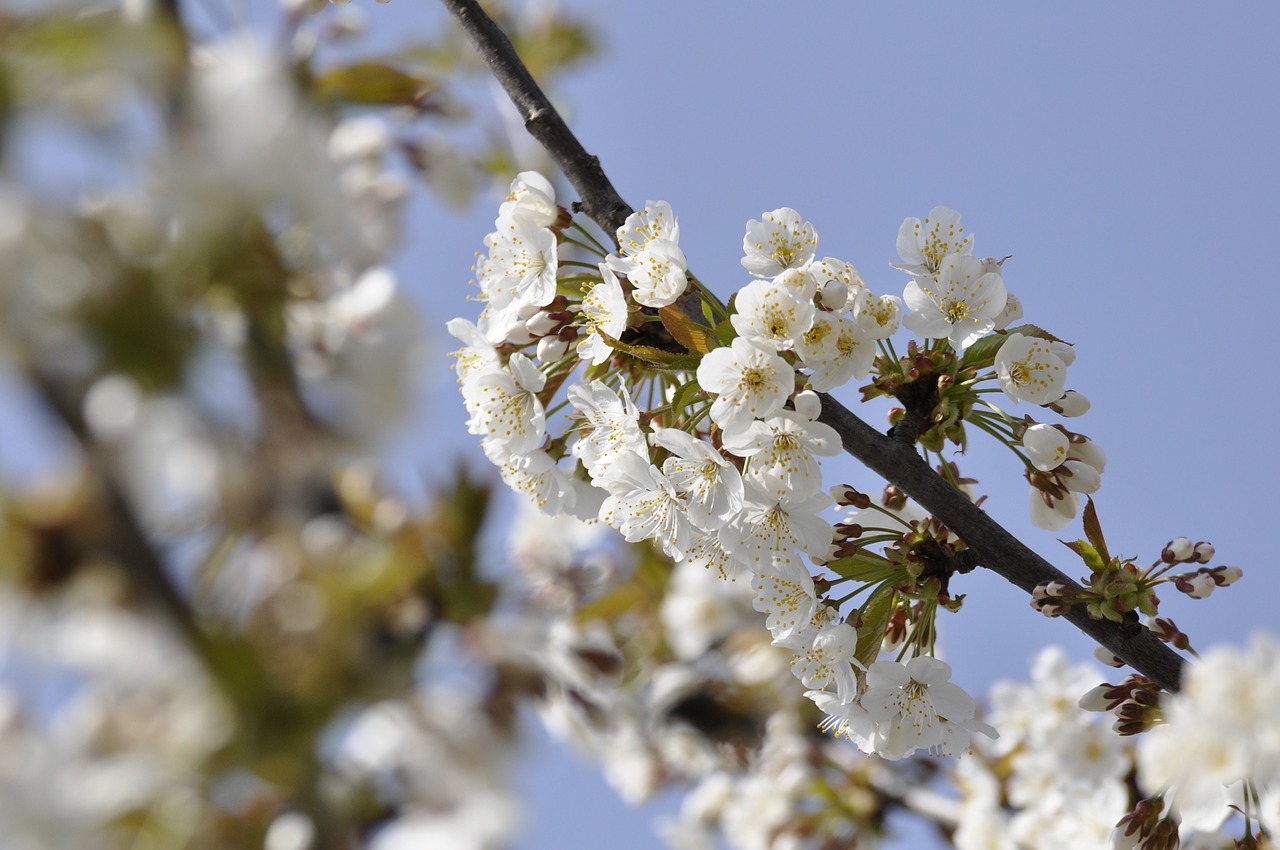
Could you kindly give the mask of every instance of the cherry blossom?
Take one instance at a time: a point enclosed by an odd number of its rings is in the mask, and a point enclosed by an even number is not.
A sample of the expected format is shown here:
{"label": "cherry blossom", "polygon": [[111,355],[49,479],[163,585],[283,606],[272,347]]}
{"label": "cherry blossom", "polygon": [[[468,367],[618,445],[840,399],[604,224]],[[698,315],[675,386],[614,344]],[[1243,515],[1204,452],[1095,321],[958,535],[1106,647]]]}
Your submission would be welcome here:
{"label": "cherry blossom", "polygon": [[744,256],[741,262],[744,268],[756,277],[771,278],[778,276],[788,269],[804,269],[812,259],[817,245],[817,234],[812,224],[804,221],[794,209],[783,207],[764,214],[761,220],[748,221],[743,243]]}
{"label": "cherry blossom", "polygon": [[933,276],[938,274],[946,257],[953,254],[970,255],[973,247],[973,235],[964,233],[958,212],[944,206],[936,206],[924,219],[908,218],[903,221],[897,237],[897,250],[903,262],[890,265],[916,276]]}
{"label": "cherry blossom", "polygon": [[781,408],[794,389],[794,370],[774,352],[758,347],[740,336],[728,347],[717,348],[704,356],[697,369],[697,378],[701,387],[718,395],[711,409],[712,420],[728,431],[743,427],[754,418],[766,416]]}
{"label": "cherry blossom", "polygon": [[995,357],[995,366],[1001,387],[1007,396],[1016,403],[1023,400],[1036,404],[1045,404],[1062,397],[1066,376],[1067,366],[1053,350],[1048,341],[1018,333],[1011,333],[1001,346]]}
{"label": "cherry blossom", "polygon": [[1006,295],[999,273],[985,271],[982,260],[968,255],[950,254],[943,258],[934,277],[916,277],[904,289],[903,301],[909,311],[901,320],[911,331],[929,339],[948,339],[954,348],[961,351],[994,328],[995,319],[1005,307]]}

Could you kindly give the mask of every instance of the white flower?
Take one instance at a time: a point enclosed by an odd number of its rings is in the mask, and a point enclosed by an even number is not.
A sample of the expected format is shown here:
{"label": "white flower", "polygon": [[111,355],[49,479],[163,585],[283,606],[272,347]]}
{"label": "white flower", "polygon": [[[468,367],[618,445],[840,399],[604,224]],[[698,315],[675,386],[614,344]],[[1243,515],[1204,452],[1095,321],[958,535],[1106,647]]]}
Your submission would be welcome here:
{"label": "white flower", "polygon": [[[856,268],[849,262],[831,257],[827,257],[813,262],[805,269],[818,290],[826,291],[829,283],[838,283],[848,299],[852,298],[861,292],[865,287],[864,279]],[[842,308],[843,304],[836,305],[828,304],[829,309],[838,310]]]}
{"label": "white flower", "polygon": [[780,409],[794,389],[794,369],[774,352],[762,349],[739,337],[730,346],[715,349],[704,356],[697,369],[698,383],[703,389],[718,395],[710,410],[712,419],[727,431],[745,426],[751,419],[766,416]]}
{"label": "white flower", "polygon": [[743,242],[744,256],[741,263],[748,272],[757,277],[774,278],[785,270],[804,268],[813,258],[817,243],[817,233],[809,222],[804,222],[795,209],[781,208],[763,215],[761,220],[752,220],[748,222]]}
{"label": "white flower", "polygon": [[812,578],[807,569],[795,559],[761,564],[752,581],[752,588],[756,595],[752,607],[766,615],[766,626],[775,639],[784,639],[797,629],[810,622],[818,604]]}
{"label": "white flower", "polygon": [[634,288],[633,297],[639,304],[657,308],[674,303],[687,289],[687,260],[678,245],[679,227],[669,204],[664,201],[647,201],[644,210],[631,214],[617,232],[617,240],[622,254],[610,254],[605,261],[617,273],[625,275]]}
{"label": "white flower", "polygon": [[795,552],[797,548],[814,555],[823,553],[829,548],[833,533],[830,524],[817,514],[831,504],[831,498],[824,493],[786,491],[774,476],[767,476],[746,480],[743,509],[720,530],[720,542],[728,552],[758,574],[767,564],[793,563],[805,570]]}
{"label": "white flower", "polygon": [[847,738],[855,743],[862,752],[872,753],[872,743],[875,732],[875,725],[865,709],[856,701],[843,699],[830,691],[810,690],[805,694],[826,716],[818,727],[839,736]]}
{"label": "white flower", "polygon": [[1066,435],[1060,429],[1044,424],[1034,424],[1027,429],[1022,440],[1028,458],[1036,469],[1047,472],[1057,468],[1066,459],[1070,444]]}
{"label": "white flower", "polygon": [[784,490],[816,492],[823,489],[819,456],[835,456],[842,452],[842,443],[838,434],[832,427],[811,420],[794,411],[783,410],[765,419],[753,421],[744,429],[725,436],[724,447],[737,457],[750,458],[750,476],[758,479],[765,474],[775,476]]}
{"label": "white flower", "polygon": [[867,689],[860,702],[876,725],[872,743],[873,751],[887,759],[900,759],[922,749],[945,755],[958,754],[967,750],[972,732],[979,731],[994,738],[996,734],[994,729],[974,719],[976,707],[973,699],[958,686],[950,682],[951,667],[943,661],[927,656],[912,658],[906,665],[893,661],[876,661],[867,671]]}
{"label": "white flower", "polygon": [[743,503],[743,482],[738,470],[708,443],[678,429],[664,428],[655,431],[652,437],[653,443],[670,451],[674,455],[663,462],[662,470],[685,502],[691,523],[703,531],[714,531],[725,521],[738,513]]}
{"label": "white flower", "polygon": [[583,418],[578,440],[573,444],[572,451],[583,463],[589,474],[594,478],[618,456],[627,453],[647,455],[648,444],[639,424],[639,414],[624,385],[619,396],[605,382],[596,380],[585,385],[577,384],[571,385],[566,392],[569,401]]}
{"label": "white flower", "polygon": [[1043,530],[1056,531],[1062,529],[1074,519],[1079,509],[1078,499],[1074,493],[1068,491],[1063,499],[1056,499],[1033,486],[1029,495],[1029,512],[1032,523]]}
{"label": "white flower", "polygon": [[680,233],[678,223],[668,202],[664,201],[647,201],[644,209],[631,214],[617,231],[616,236],[623,256],[633,257],[641,252],[652,240],[659,239],[678,244]]}
{"label": "white flower", "polygon": [[729,319],[740,335],[764,349],[785,350],[792,348],[813,322],[815,310],[811,295],[809,299],[797,298],[790,287],[767,280],[757,280],[742,288],[736,295],[737,312]]}
{"label": "white flower", "polygon": [[816,311],[808,328],[795,342],[794,350],[804,364],[824,362],[834,360],[841,353],[837,347],[837,338],[841,328],[839,323],[843,317],[831,312]]}
{"label": "white flower", "polygon": [[1052,349],[1048,341],[1014,332],[1009,335],[996,354],[995,366],[1001,387],[1005,394],[1015,402],[1025,400],[1035,404],[1046,404],[1062,397],[1066,378],[1067,367]]}
{"label": "white flower", "polygon": [[597,484],[603,484],[611,493],[600,508],[599,518],[618,530],[629,543],[652,539],[658,543],[667,555],[677,561],[683,559],[683,547],[691,541],[694,533],[683,505],[674,486],[666,476],[648,461],[647,456],[625,451],[609,464],[606,473],[597,478]]}
{"label": "white flower", "polygon": [[943,259],[935,277],[917,277],[906,285],[903,300],[909,311],[902,321],[910,331],[931,339],[947,338],[955,349],[962,350],[993,329],[995,320],[1005,306],[1006,295],[999,273],[985,272],[982,260],[968,255],[950,254]]}
{"label": "white flower", "polygon": [[672,304],[686,291],[688,283],[686,258],[677,244],[665,239],[652,239],[634,257],[618,260],[611,255],[610,265],[619,272],[625,274],[633,287],[633,297],[638,304],[658,308]]}
{"label": "white flower", "polygon": [[502,444],[485,441],[482,446],[490,460],[497,466],[504,481],[513,491],[525,494],[543,514],[553,517],[568,513],[574,509],[579,491],[577,481],[543,450],[510,454]]}
{"label": "white flower", "polygon": [[526,217],[536,228],[549,228],[559,217],[559,209],[556,203],[554,188],[544,176],[534,171],[526,171],[518,174],[512,181],[507,199],[500,205],[497,225],[501,229],[502,222],[517,216]]}
{"label": "white flower", "polygon": [[1280,779],[1280,727],[1276,722],[1276,708],[1280,703],[1280,642],[1270,635],[1255,635],[1246,648],[1213,647],[1187,666],[1181,691],[1163,697],[1161,707],[1165,721],[1139,738],[1137,752],[1138,782],[1147,793],[1164,793],[1166,799],[1181,816],[1185,826],[1200,831],[1214,831],[1230,813],[1226,806],[1237,793],[1240,780],[1252,780],[1263,797],[1273,794]]}
{"label": "white flower", "polygon": [[795,654],[791,661],[792,672],[807,689],[824,690],[833,687],[840,701],[850,701],[856,696],[856,680],[853,668],[857,639],[857,630],[840,620],[835,610],[822,605],[808,627],[797,631],[788,637],[774,640],[774,644],[792,650]]}
{"label": "white flower", "polygon": [[903,262],[890,265],[916,276],[934,276],[940,269],[944,258],[952,254],[971,255],[974,236],[964,234],[959,213],[944,206],[936,206],[922,222],[914,217],[905,219],[900,228],[897,239],[897,250]]}
{"label": "white flower", "polygon": [[529,359],[520,353],[513,353],[506,369],[485,372],[463,384],[464,397],[474,412],[468,424],[470,433],[484,435],[486,443],[497,443],[508,454],[520,454],[532,451],[541,444],[545,435],[545,420],[543,406],[536,394],[545,386],[545,377]]}
{"label": "white flower", "polygon": [[836,354],[828,359],[822,358],[815,359],[803,358],[804,366],[810,370],[809,384],[814,390],[826,392],[843,385],[852,378],[865,376],[870,369],[876,354],[875,340],[863,332],[853,320],[841,316],[834,319],[834,345]]}
{"label": "white flower", "polygon": [[446,327],[450,334],[464,343],[464,347],[450,354],[456,358],[455,367],[459,382],[464,382],[484,372],[503,368],[493,343],[486,337],[484,320],[478,325],[461,318],[454,318],[447,323]]}
{"label": "white flower", "polygon": [[613,355],[613,348],[602,338],[601,333],[618,340],[628,325],[628,306],[618,278],[605,264],[601,263],[600,268],[603,280],[590,288],[584,295],[582,301],[581,322],[585,325],[586,335],[580,338],[578,344],[578,356],[596,365],[603,363]]}
{"label": "white flower", "polygon": [[1008,327],[1010,323],[1023,317],[1024,314],[1023,307],[1019,299],[1011,292],[1006,289],[1006,303],[1004,308],[995,320],[994,330],[1003,330]]}
{"label": "white flower", "polygon": [[528,217],[517,216],[499,220],[497,230],[486,237],[485,244],[489,249],[489,262],[476,270],[480,273],[479,282],[483,292],[496,310],[501,310],[514,301],[522,305],[543,306],[549,303],[556,295],[556,278],[558,266],[556,236],[551,230],[538,226]]}
{"label": "white flower", "polygon": [[709,571],[714,571],[718,579],[731,582],[735,581],[743,567],[742,562],[726,551],[720,541],[719,531],[710,531],[697,534],[685,551],[685,561]]}
{"label": "white flower", "polygon": [[902,313],[902,303],[900,299],[891,295],[876,296],[865,288],[857,297],[853,304],[853,317],[858,326],[869,339],[876,340],[890,337],[899,329]]}

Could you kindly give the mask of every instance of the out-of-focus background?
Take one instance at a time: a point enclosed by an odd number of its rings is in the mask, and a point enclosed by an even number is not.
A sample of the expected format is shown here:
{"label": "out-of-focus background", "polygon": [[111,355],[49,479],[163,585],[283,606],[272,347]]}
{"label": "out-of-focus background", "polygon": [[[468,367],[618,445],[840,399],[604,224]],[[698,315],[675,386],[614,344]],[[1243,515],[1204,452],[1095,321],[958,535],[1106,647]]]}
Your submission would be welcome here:
{"label": "out-of-focus background", "polygon": [[[1068,385],[1088,395],[1094,409],[1073,425],[1103,445],[1110,459],[1096,501],[1113,549],[1149,562],[1173,535],[1214,542],[1219,561],[1244,567],[1242,582],[1205,600],[1166,598],[1166,610],[1198,647],[1245,638],[1274,624],[1270,500],[1280,467],[1274,454],[1273,327],[1280,312],[1273,247],[1280,232],[1280,165],[1277,161],[1280,9],[1268,3],[1063,6],[1003,2],[971,7],[943,4],[616,3],[575,0],[566,6],[592,29],[595,55],[558,73],[551,87],[571,126],[633,207],[661,198],[675,209],[689,266],[723,298],[749,280],[738,263],[745,221],[780,206],[794,207],[817,227],[820,254],[853,261],[873,291],[899,293],[906,277],[892,268],[898,224],[943,203],[960,211],[981,255],[1005,256],[1004,281],[1025,305],[1026,319],[1077,345]],[[385,256],[421,327],[422,366],[410,379],[404,419],[358,451],[375,459],[384,486],[414,507],[454,480],[459,464],[496,479],[467,428],[450,361],[446,320],[477,315],[471,268],[504,190],[484,189],[462,209],[416,187],[408,195],[402,239]],[[525,712],[527,738],[515,784],[525,806],[513,846],[525,850],[606,845],[622,850],[660,846],[650,821],[678,805],[670,792],[637,809],[621,803],[595,766],[545,734]],[[1024,678],[1033,653],[1052,642],[1085,659],[1093,647],[1068,625],[1032,612],[1026,595],[979,569],[952,585],[967,596],[962,612],[941,621],[941,644],[959,685],[978,696],[997,680]],[[17,362],[0,360],[0,482],[17,489],[65,461],[67,439]],[[77,149],[54,126],[24,127],[7,150],[9,179],[65,198],[118,181],[93,153]],[[1026,487],[1015,459],[976,439],[963,462],[996,519],[1070,573],[1080,572],[1054,537],[1077,537],[1078,525],[1057,535],[1035,529],[1026,518]],[[446,31],[442,7],[399,0],[384,5],[356,2],[319,12],[314,21],[359,8],[368,30],[359,42],[319,48],[327,62],[358,52],[390,51]],[[478,74],[456,85],[476,114],[452,131],[462,147],[506,132],[514,166],[540,161],[506,112],[500,91]],[[190,31],[212,41],[249,28],[269,42],[282,32],[281,12],[271,4],[204,0],[183,5]],[[53,711],[62,685],[25,661],[10,660],[3,673],[16,689],[35,684]],[[874,478],[844,458],[827,466],[828,477],[875,491]],[[514,495],[498,490],[499,516],[513,513]],[[485,553],[502,553],[501,530],[488,532]],[[921,834],[906,826],[899,846],[920,846]]]}

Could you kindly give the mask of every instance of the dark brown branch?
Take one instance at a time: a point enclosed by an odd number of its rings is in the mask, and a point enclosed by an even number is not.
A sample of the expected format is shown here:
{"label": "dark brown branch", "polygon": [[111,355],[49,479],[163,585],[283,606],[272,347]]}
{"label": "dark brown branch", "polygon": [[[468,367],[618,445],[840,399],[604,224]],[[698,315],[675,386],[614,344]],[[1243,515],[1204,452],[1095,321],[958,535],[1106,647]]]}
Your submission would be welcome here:
{"label": "dark brown branch", "polygon": [[588,153],[565,123],[520,59],[507,37],[475,0],[442,0],[519,111],[530,134],[542,145],[578,192],[583,210],[608,234],[613,235],[633,210],[619,195],[604,172],[597,157]]}
{"label": "dark brown branch", "polygon": [[[832,397],[822,393],[823,412],[818,420],[833,427],[840,434],[845,450],[888,481],[896,485],[957,534],[976,553],[979,563],[1029,593],[1037,584],[1054,579],[1075,583],[1010,533],[929,467],[914,448],[878,433]],[[1170,691],[1178,688],[1183,660],[1148,629],[1136,623],[1122,624],[1089,618],[1082,606],[1074,606],[1063,616],[1085,633],[1153,681]]]}
{"label": "dark brown branch", "polygon": [[[913,445],[879,434],[836,400],[824,394],[821,421],[835,428],[841,436],[845,450],[882,477],[895,484],[955,532],[973,549],[980,563],[1029,593],[1042,580],[1071,580],[1021,542],[937,474],[921,458]],[[603,172],[597,158],[587,153],[536,84],[506,37],[475,0],[443,0],[525,118],[527,128],[551,155],[582,198],[584,210],[606,231],[612,234],[631,212]],[[1082,608],[1074,607],[1064,616],[1078,628],[1154,682],[1172,691],[1178,688],[1183,660],[1139,623],[1125,624],[1090,619]]]}

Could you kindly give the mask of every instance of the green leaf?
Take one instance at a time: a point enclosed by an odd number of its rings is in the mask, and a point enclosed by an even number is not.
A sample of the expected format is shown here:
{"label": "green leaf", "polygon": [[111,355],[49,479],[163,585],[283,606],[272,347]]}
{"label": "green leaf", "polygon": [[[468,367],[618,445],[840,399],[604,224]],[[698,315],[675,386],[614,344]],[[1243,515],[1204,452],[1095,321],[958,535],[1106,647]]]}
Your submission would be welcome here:
{"label": "green leaf", "polygon": [[1008,338],[1003,332],[995,332],[979,339],[967,348],[961,363],[961,368],[968,367],[983,368],[992,364],[999,349]]}
{"label": "green leaf", "polygon": [[701,388],[696,379],[687,382],[678,387],[672,398],[671,406],[671,410],[678,413],[686,407],[691,397],[700,391]]}
{"label": "green leaf", "polygon": [[1017,333],[1026,336],[1033,337],[1052,342],[1067,342],[1034,324],[1027,324],[1005,329],[1002,333],[1009,334]]}
{"label": "green leaf", "polygon": [[842,577],[853,579],[862,582],[884,581],[891,578],[901,580],[905,578],[903,569],[882,556],[874,553],[861,551],[855,554],[829,562],[824,566]]}
{"label": "green leaf", "polygon": [[893,582],[885,582],[875,589],[860,610],[861,625],[858,630],[855,658],[865,666],[869,667],[879,656],[885,630],[895,606],[896,592]]}
{"label": "green leaf", "polygon": [[1078,540],[1073,542],[1060,541],[1066,546],[1082,558],[1083,562],[1092,570],[1104,570],[1110,560],[1102,558],[1094,547],[1087,540]]}
{"label": "green leaf", "polygon": [[314,82],[315,90],[320,96],[353,104],[421,106],[426,97],[436,89],[435,83],[431,80],[379,62],[361,62],[333,69],[318,76]]}
{"label": "green leaf", "polygon": [[738,336],[737,332],[729,320],[726,319],[715,326],[714,333],[718,340],[724,345],[731,345],[733,340]]}
{"label": "green leaf", "polygon": [[619,341],[597,328],[596,332],[611,347],[658,368],[677,371],[695,371],[701,361],[701,356],[683,355],[646,345],[632,345]]}
{"label": "green leaf", "polygon": [[1083,513],[1083,526],[1088,539],[1103,561],[1109,563],[1111,559],[1097,515],[1095,505],[1091,497],[1087,497],[1087,503]]}
{"label": "green leaf", "polygon": [[696,323],[686,312],[675,305],[659,308],[659,316],[663,325],[674,338],[692,354],[702,355],[721,345],[713,335],[708,328]]}

